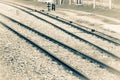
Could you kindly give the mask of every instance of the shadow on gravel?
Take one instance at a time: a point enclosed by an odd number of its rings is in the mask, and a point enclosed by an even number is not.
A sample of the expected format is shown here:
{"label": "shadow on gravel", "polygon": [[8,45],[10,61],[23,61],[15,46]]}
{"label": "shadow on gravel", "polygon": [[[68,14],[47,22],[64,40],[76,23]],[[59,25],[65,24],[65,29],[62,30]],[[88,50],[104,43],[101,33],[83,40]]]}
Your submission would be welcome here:
{"label": "shadow on gravel", "polygon": [[9,30],[11,31],[19,37],[24,40],[28,43],[32,45],[32,46],[37,48],[39,51],[43,53],[49,57],[54,61],[55,61],[60,65],[61,65],[66,69],[72,71],[74,75],[82,79],[83,80],[91,80],[84,75],[69,65],[55,56],[46,50],[42,48],[42,47],[38,45],[34,42],[25,37],[21,34],[16,31],[7,25],[0,21],[0,25],[1,24]]}
{"label": "shadow on gravel", "polygon": [[[38,11],[25,6],[14,3],[9,2],[12,4],[22,7],[35,12],[42,14],[51,18],[59,21],[65,24],[71,25],[71,27],[73,27],[77,29],[81,30],[89,34],[94,35],[99,38],[104,39],[102,40],[107,40],[107,41],[115,44],[116,45],[120,45],[120,40],[116,38],[106,34],[96,31],[95,30],[93,34],[93,31],[91,30],[94,30],[87,27],[77,24],[78,23],[72,24],[70,23],[74,23],[73,22],[59,17],[58,19],[58,16],[53,15],[48,13],[44,13],[43,9],[42,11]],[[52,23],[47,21],[48,20],[42,19],[39,17],[39,18],[35,16],[34,15],[34,13],[33,15],[31,12],[30,16],[32,14],[32,17],[33,16],[44,21],[54,26],[57,26]],[[21,8],[8,4],[9,5],[18,9],[22,9]],[[22,11],[27,12],[29,14],[30,12],[23,9],[22,10]],[[3,4],[9,3],[7,2]]]}
{"label": "shadow on gravel", "polygon": [[[97,50],[99,50],[100,52],[103,52],[106,53],[109,56],[109,55],[114,58],[118,60],[120,60],[120,58],[112,53],[84,39],[83,39],[73,34],[74,34],[67,31],[66,30],[40,17],[39,17],[23,9],[20,8],[9,4],[8,5],[10,5],[10,6],[14,7],[23,11],[39,19],[42,20],[48,23],[48,24],[50,24],[56,28],[68,34],[69,35],[83,42],[87,43],[88,44],[98,49]],[[29,10],[34,10],[30,8],[21,5],[18,5],[19,4],[11,3],[11,4],[14,4],[29,9]],[[98,35],[94,34],[95,33],[89,32],[89,31],[82,30],[88,33],[88,34],[96,35],[97,37]],[[77,27],[67,22],[66,22],[68,25],[71,25],[76,28]],[[51,17],[51,16],[48,16],[55,19],[57,18]],[[38,11],[37,11],[38,13],[43,13]],[[59,21],[63,22],[62,20],[59,20]],[[107,39],[108,41],[112,41]],[[46,14],[43,14],[46,15]],[[104,38],[106,40],[105,38]],[[57,19],[58,20],[58,19]],[[99,36],[100,37],[100,36]],[[114,43],[114,42],[113,43]]]}
{"label": "shadow on gravel", "polygon": [[[25,28],[39,35],[48,40],[53,42],[54,43],[59,44],[57,45],[61,46],[69,51],[74,53],[75,54],[79,55],[80,56],[84,59],[86,59],[92,63],[97,64],[102,68],[104,68],[111,72],[112,73],[116,73],[114,74],[120,75],[120,72],[113,68],[95,59],[87,55],[84,54],[86,53],[83,53],[72,48],[54,39],[48,36],[33,29],[28,26],[17,21],[11,18],[0,13],[0,15],[1,15],[6,18],[10,20],[15,23],[19,24],[20,26]],[[38,46],[37,43],[36,45]],[[28,41],[29,41],[29,40],[28,39]],[[32,41],[32,43],[33,43],[33,42]],[[34,45],[35,45],[35,44],[34,43]]]}
{"label": "shadow on gravel", "polygon": [[15,4],[13,5],[7,4],[8,2],[5,2],[7,3],[3,3],[8,5],[14,7],[23,11],[35,17],[48,23],[49,24],[50,24],[56,27],[57,26],[58,28],[58,26],[46,20],[31,13],[29,12],[31,11],[27,11],[18,7],[14,6],[15,5],[25,8],[32,11],[42,14],[51,18],[59,21],[65,24],[72,25],[70,26],[80,30],[92,35],[96,36],[97,37],[107,41],[115,44],[116,45],[120,45],[120,40],[109,35],[96,31],[93,32],[93,29],[91,29],[87,27],[80,25],[76,23],[72,24],[70,23],[74,23],[73,22],[59,17],[48,13],[44,13],[44,11],[43,10],[39,11],[32,9],[28,7],[24,6],[14,3],[9,2],[12,3],[10,4]]}

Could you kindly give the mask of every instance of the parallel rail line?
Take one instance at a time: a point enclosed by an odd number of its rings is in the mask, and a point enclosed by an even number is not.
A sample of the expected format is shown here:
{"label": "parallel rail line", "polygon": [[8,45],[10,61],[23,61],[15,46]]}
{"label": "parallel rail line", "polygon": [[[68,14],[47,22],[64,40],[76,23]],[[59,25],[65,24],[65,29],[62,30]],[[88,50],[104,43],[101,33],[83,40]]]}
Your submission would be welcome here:
{"label": "parallel rail line", "polygon": [[41,11],[35,10],[31,8],[21,5],[14,3],[11,4],[17,5],[23,7],[32,11],[34,11],[49,17],[51,18],[59,21],[66,24],[71,25],[71,27],[73,27],[83,31],[89,34],[95,35],[95,36],[107,41],[108,41],[117,45],[120,45],[120,39],[116,38],[106,34],[100,32],[95,30],[95,32],[91,32],[92,29],[85,26],[83,26],[79,24],[68,20],[60,17],[58,16],[52,15],[54,14],[46,13],[42,10]]}
{"label": "parallel rail line", "polygon": [[99,65],[99,66],[104,68],[111,72],[116,74],[119,75],[120,75],[120,72],[117,70],[99,61],[87,55],[84,55],[86,54],[79,51],[77,51],[77,50],[70,47],[64,44],[63,43],[56,40],[44,34],[33,29],[28,26],[13,19],[9,17],[2,14],[0,14],[1,15],[5,17],[15,23],[19,24],[20,26],[25,28],[39,35],[40,36],[41,36],[46,39],[52,42],[57,44],[62,47],[70,51],[70,52],[74,52],[73,53],[80,56],[84,59],[86,59],[92,63],[95,63]]}
{"label": "parallel rail line", "polygon": [[68,71],[72,71],[74,75],[82,79],[83,80],[90,80],[90,79],[86,77],[86,76],[82,74],[72,67],[63,61],[58,58],[57,57],[46,50],[39,45],[38,45],[34,42],[24,36],[10,27],[2,22],[0,20],[0,24],[1,24],[9,30],[13,32],[15,34],[21,38],[25,40],[30,44],[35,47],[40,51],[51,58],[51,59],[55,61],[59,64],[61,64],[64,68],[70,70]]}
{"label": "parallel rail line", "polygon": [[[33,14],[28,11],[25,10],[15,6],[8,4],[7,5],[14,7],[23,11],[37,18],[50,24],[54,26],[52,27],[54,27],[62,31],[75,38],[88,44],[94,47],[98,50],[107,54],[108,55],[109,55],[114,58],[118,60],[120,60],[120,58],[117,56],[113,54],[115,53],[112,53],[94,44],[82,38],[81,38],[78,36],[68,31],[67,31],[59,26],[56,25],[44,19]],[[6,3],[5,2],[5,4],[6,4]],[[32,9],[31,8],[31,10],[32,10]]]}

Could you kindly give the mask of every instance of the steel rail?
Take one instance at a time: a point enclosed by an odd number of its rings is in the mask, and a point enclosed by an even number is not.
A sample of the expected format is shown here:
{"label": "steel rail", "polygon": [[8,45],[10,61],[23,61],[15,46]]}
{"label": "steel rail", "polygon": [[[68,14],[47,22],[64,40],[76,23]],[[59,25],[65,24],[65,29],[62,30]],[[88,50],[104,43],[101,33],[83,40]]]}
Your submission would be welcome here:
{"label": "steel rail", "polygon": [[[6,18],[7,18],[13,22],[19,24],[20,26],[30,30],[35,33],[39,35],[52,42],[57,44],[62,47],[70,51],[70,52],[74,52],[73,53],[80,56],[84,59],[86,59],[92,63],[96,63],[97,64],[101,67],[106,69],[112,73],[114,73],[118,75],[120,75],[120,71],[117,70],[113,68],[108,65],[104,64],[104,63],[97,60],[89,56],[84,53],[81,52],[77,50],[72,48],[73,47],[69,47],[68,45],[63,44],[63,43],[56,40],[44,34],[33,29],[28,26],[17,21],[11,18],[6,16]],[[0,15],[3,15],[3,14],[0,13]],[[4,16],[5,16],[6,15],[4,15]]]}
{"label": "steel rail", "polygon": [[39,45],[38,45],[34,42],[21,34],[16,31],[7,25],[0,21],[0,25],[1,24],[9,30],[13,32],[15,34],[21,38],[25,40],[30,44],[35,47],[40,51],[50,57],[51,59],[55,61],[59,64],[60,64],[66,69],[73,72],[74,75],[82,79],[83,80],[91,80],[84,75],[79,72],[68,64],[58,58],[57,57],[46,50]]}
{"label": "steel rail", "polygon": [[[90,31],[93,30],[93,29],[87,27],[79,24],[72,21],[70,21],[66,19],[62,18],[58,16],[52,15],[54,14],[46,13],[42,10],[41,11],[35,10],[31,8],[21,5],[14,3],[12,3],[12,4],[20,6],[25,8],[39,13],[54,19],[66,24],[71,25],[71,27],[73,27],[88,33],[96,36],[97,37],[102,38],[100,39],[106,40],[112,43],[120,45],[120,39],[113,37],[109,35],[103,33],[95,30],[95,32],[94,33]],[[11,3],[11,2],[10,1],[10,3]]]}
{"label": "steel rail", "polygon": [[[102,54],[107,54],[107,55],[112,57],[116,59],[116,60],[120,60],[120,58],[117,56],[113,54],[115,53],[112,53],[94,44],[82,38],[81,38],[78,36],[62,28],[61,27],[54,24],[44,19],[33,14],[27,11],[15,6],[8,4],[11,6],[19,9],[35,17],[48,23],[52,25],[56,28],[62,31],[75,38],[88,44],[94,47],[101,52],[105,52]],[[31,10],[32,10],[32,9],[31,8]]]}

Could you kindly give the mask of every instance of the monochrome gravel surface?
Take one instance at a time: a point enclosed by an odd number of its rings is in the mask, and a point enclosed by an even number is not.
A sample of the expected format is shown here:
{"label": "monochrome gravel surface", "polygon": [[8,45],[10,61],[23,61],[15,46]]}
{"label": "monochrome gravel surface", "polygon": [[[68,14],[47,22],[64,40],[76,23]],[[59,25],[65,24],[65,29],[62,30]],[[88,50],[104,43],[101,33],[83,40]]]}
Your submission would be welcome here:
{"label": "monochrome gravel surface", "polygon": [[[87,34],[86,33],[76,29],[64,24],[61,24],[61,22],[59,22],[50,18],[46,18],[48,17],[41,15],[38,16],[43,17],[45,18],[43,19],[49,20],[47,21],[51,21],[56,24],[62,28],[75,34],[81,38],[82,38],[89,41],[90,42],[91,42],[103,48],[104,49],[109,51],[120,57],[120,54],[118,53],[120,50],[120,46],[117,46],[113,44],[106,41],[100,39],[94,36]],[[104,45],[104,44],[108,44],[109,45]],[[59,36],[59,34],[57,35]],[[37,15],[38,15],[38,14],[37,13]],[[87,37],[86,38],[86,36],[87,36]],[[58,37],[58,38],[59,38],[60,37]]]}
{"label": "monochrome gravel surface", "polygon": [[[61,22],[59,22],[50,18],[46,17],[47,16],[36,14],[38,13],[32,12],[35,14],[39,16],[44,18],[45,19],[49,21],[51,21],[64,29],[73,33],[79,36],[80,37],[85,39],[97,45],[98,45],[103,48],[113,53],[115,53],[115,55],[119,56],[119,53],[118,53],[120,49],[120,46],[113,45],[112,43],[108,43],[107,41],[104,41],[98,38],[97,38],[94,36],[87,34],[76,29],[64,24],[61,24]],[[97,21],[93,20],[91,21],[95,23],[96,22],[100,24],[100,21],[95,20]],[[108,45],[103,45],[105,44],[110,44]],[[71,15],[75,13],[73,13],[71,14],[70,12]],[[106,31],[109,32],[111,31]],[[66,14],[68,14],[67,12]],[[116,22],[118,22],[117,20]],[[100,30],[102,30],[101,28]],[[108,34],[107,32],[106,34]],[[111,35],[110,33],[109,35]],[[64,12],[64,11],[63,10],[63,12]],[[93,18],[94,18],[94,17],[93,16]],[[90,19],[91,19],[91,18],[90,17]],[[33,25],[34,25],[34,24],[33,23]],[[38,26],[39,26],[39,25],[38,24]],[[99,27],[98,26],[98,28],[99,28]],[[87,37],[86,38],[86,36],[87,36]],[[118,37],[119,39],[119,36]]]}
{"label": "monochrome gravel surface", "polygon": [[0,80],[80,80],[80,79],[72,75],[71,72],[70,72],[66,70],[60,65],[53,61],[48,57],[26,42],[26,41],[21,39],[2,26],[0,24]]}
{"label": "monochrome gravel surface", "polygon": [[[50,59],[44,55],[40,54],[40,52],[28,44],[23,40],[20,39],[15,35],[11,33],[7,30],[3,30],[7,32],[3,35],[7,35],[7,38],[1,39],[1,41],[5,41],[5,43],[1,43],[2,46],[8,41],[10,40],[11,42],[12,43],[7,45],[9,45],[11,50],[10,51],[8,47],[8,53],[6,54],[0,54],[2,55],[0,59],[2,60],[0,64],[6,63],[6,64],[3,65],[6,66],[5,68],[10,68],[8,72],[7,71],[9,77],[12,78],[19,78],[15,76],[19,76],[20,77],[18,80],[23,79],[24,76],[24,80],[37,80],[41,79],[46,80],[77,80],[78,78],[74,76],[67,71],[62,68],[64,67],[62,67],[55,62],[51,61],[51,59]],[[86,53],[86,54],[91,56],[97,59],[102,61],[107,64],[119,70],[120,65],[119,64],[120,62],[113,59],[109,56],[104,54],[102,54],[94,48],[89,45],[79,41],[57,29],[48,24],[33,17],[19,10],[12,7],[1,4],[0,5],[1,7],[4,6],[2,10],[0,10],[0,12],[25,24],[51,37],[52,37],[61,42],[75,48],[76,49]],[[77,55],[75,55],[62,47],[58,46],[57,44],[53,44],[52,42],[45,39],[32,32],[29,31],[17,24],[15,24],[1,16],[1,21],[5,22],[5,24],[7,24],[28,38],[32,40],[43,47],[44,48],[55,55],[69,64],[74,67],[81,72],[86,75],[92,80],[119,80],[119,76],[112,74],[105,69],[99,68],[99,66],[93,63],[88,62],[88,61],[83,59]],[[96,37],[88,35],[73,28],[68,28],[68,26],[66,25],[61,24],[52,20],[52,22],[53,22],[65,29],[75,33],[81,37],[88,39],[88,37],[91,41],[101,42],[99,43],[99,46],[102,41],[103,42],[102,47],[106,48],[108,50],[114,52],[118,57],[119,53],[118,52],[120,47],[109,43],[108,42],[97,39],[98,41],[96,41]],[[4,53],[4,49],[2,49],[3,47],[1,48],[0,48],[2,52],[0,53]],[[41,16],[41,15],[35,13],[36,15]],[[18,47],[17,49],[15,48],[14,50],[14,47]],[[12,72],[14,75],[11,74],[11,70]],[[12,80],[16,80],[17,79],[10,79]],[[87,36],[82,36],[83,34]],[[18,42],[15,40],[19,40],[19,42]],[[3,66],[1,64],[0,67]],[[26,75],[22,75],[22,73],[24,74]],[[3,27],[1,30],[4,29]],[[109,46],[106,45],[109,44]],[[12,76],[12,77],[9,76],[13,75]],[[105,46],[103,45],[106,44]],[[15,45],[20,45],[18,46]],[[12,35],[12,39],[11,37]],[[12,47],[13,45],[13,49]],[[18,49],[18,53],[17,51]],[[23,49],[23,53],[22,51]],[[54,69],[53,67],[54,65]]]}
{"label": "monochrome gravel surface", "polygon": [[[82,52],[84,52],[89,55],[97,59],[102,61],[107,64],[112,65],[110,66],[114,67],[119,70],[120,65],[117,64],[120,64],[120,62],[115,60],[116,59],[113,59],[109,56],[102,52],[100,52],[97,50],[96,49],[96,48],[90,46],[90,45],[83,43],[85,42],[79,42],[81,41],[77,40],[61,31],[42,21],[30,16],[31,15],[27,15],[23,16],[26,13],[17,10],[15,10],[14,9],[14,13],[11,15],[10,13],[10,16],[14,17],[13,16],[16,15],[16,12],[17,11],[18,14],[19,12],[19,15],[20,16],[15,17],[14,18],[22,22],[23,23],[27,24],[27,25],[32,27],[33,28],[34,28],[39,31],[52,37],[59,41],[63,42],[63,43],[75,48],[76,49]],[[61,23],[56,21],[41,15],[37,14],[35,14],[41,17],[45,17],[43,18],[53,22],[63,28],[74,33],[79,35],[81,37],[85,39],[86,37],[87,39],[85,40],[90,40],[90,42],[94,42],[94,44],[98,43],[101,47],[105,47],[105,49],[109,51],[114,53],[114,54],[118,56],[120,54],[118,53],[120,50],[120,46],[116,46],[111,43],[111,45],[106,41],[104,41],[100,39],[98,39],[94,36],[87,34],[83,32],[81,32],[78,30],[74,28],[71,28],[71,27],[64,24],[59,24]],[[18,17],[21,16],[23,17],[21,20],[21,17]],[[108,45],[104,45],[105,44],[109,44]],[[11,11],[13,12],[12,9]],[[102,46],[100,45],[103,45],[104,46]],[[53,33],[54,31],[54,35]],[[108,60],[109,58],[109,62]],[[77,44],[74,44],[75,43]]]}
{"label": "monochrome gravel surface", "polygon": [[119,29],[120,24],[120,20],[119,20],[115,18],[108,17],[96,14],[97,13],[92,13],[81,11],[66,9],[61,9],[56,12],[49,12],[58,16],[60,16],[67,19],[75,22],[81,25],[86,26],[92,29],[95,29],[96,30],[104,33],[115,37],[116,38],[120,39],[120,34],[119,36],[120,32],[120,27]]}
{"label": "monochrome gravel surface", "polygon": [[[88,76],[90,79],[94,80],[98,79],[96,80],[104,79],[102,80],[106,79],[106,80],[108,79],[109,80],[110,76],[112,78],[114,78],[116,79],[120,77],[116,77],[118,76],[110,73],[105,69],[103,69],[99,68],[99,66],[93,63],[91,63],[86,60],[85,60],[78,56],[71,53],[63,48],[62,48],[55,44],[51,43],[51,42],[44,39],[40,37],[37,36],[39,35],[32,33],[34,32],[31,32],[23,28],[18,25],[11,23],[10,24],[10,20],[9,23],[6,23],[10,25],[8,26],[12,26],[12,28],[19,32],[28,38],[35,42],[39,45],[40,45],[44,48],[48,50],[49,52],[54,54],[58,57],[71,65],[81,72]],[[104,75],[108,74],[107,75],[107,76]],[[98,74],[99,72],[99,75],[96,74]],[[21,28],[18,28],[19,27]],[[84,63],[86,64],[83,64]],[[97,70],[97,73],[96,72]]]}

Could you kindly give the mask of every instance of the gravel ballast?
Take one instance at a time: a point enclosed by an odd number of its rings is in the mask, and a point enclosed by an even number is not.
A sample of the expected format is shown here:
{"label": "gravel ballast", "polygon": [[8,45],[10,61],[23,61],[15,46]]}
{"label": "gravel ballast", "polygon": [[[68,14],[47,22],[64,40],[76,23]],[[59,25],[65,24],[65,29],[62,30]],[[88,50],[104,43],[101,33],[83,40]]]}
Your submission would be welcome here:
{"label": "gravel ballast", "polygon": [[[54,54],[58,57],[65,61],[74,67],[78,70],[86,75],[91,79],[93,80],[97,79],[97,80],[101,79],[105,80],[104,79],[108,80],[107,79],[109,80],[110,76],[115,78],[117,78],[117,76],[110,73],[106,70],[104,69],[98,68],[100,67],[96,65],[96,64],[88,62],[88,61],[83,59],[78,56],[73,54],[62,48],[50,42],[45,40],[45,39],[39,37],[38,38],[36,34],[33,34],[33,32],[31,32],[23,28],[22,29],[19,25],[17,26],[16,24],[16,26],[9,22],[10,26],[22,34],[23,34],[28,38],[40,45],[42,45],[42,47],[46,49],[50,52]],[[107,76],[104,75],[108,74],[107,75]],[[102,73],[104,72],[105,74]],[[99,75],[96,74],[98,74],[99,72]],[[95,75],[97,76],[92,76]],[[19,27],[21,28],[18,28]],[[29,35],[30,34],[32,35]],[[78,63],[80,64],[77,64]],[[86,64],[83,64],[84,63]],[[97,70],[97,73],[96,72]]]}
{"label": "gravel ballast", "polygon": [[[13,74],[16,73],[20,74],[24,73],[26,75],[14,75],[12,78],[16,77],[14,76],[25,77],[25,80],[31,80],[29,79],[37,80],[41,79],[50,80],[54,79],[57,80],[77,80],[78,78],[70,74],[69,73],[69,72],[65,70],[60,66],[44,55],[42,55],[42,59],[39,59],[38,54],[41,55],[40,52],[28,44],[24,41],[20,39],[19,42],[16,42],[16,38],[15,35],[11,33],[13,35],[12,40],[11,37],[9,35],[11,34],[9,33],[5,33],[9,36],[6,38],[9,41],[13,42],[7,45],[8,47],[9,45],[11,49],[8,48],[7,52],[10,53],[11,53],[11,55],[9,54],[3,55],[2,53],[1,60],[2,60],[0,64],[9,63],[4,65],[7,67],[9,67]],[[26,28],[21,28],[21,26],[17,24],[15,24],[8,20],[0,16],[2,21],[9,25],[17,31],[21,33],[38,44],[40,45],[47,50],[57,56],[71,65],[81,72],[88,76],[91,80],[119,80],[119,77],[114,74],[109,73],[106,69],[103,69],[99,68],[99,66],[93,63],[91,63],[87,61],[63,48],[41,37],[38,37],[38,35],[25,29]],[[102,54],[94,48],[90,46],[89,45],[79,41],[57,29],[48,24],[33,17],[17,9],[7,6],[4,5],[4,7],[5,6],[3,10],[1,10],[2,13],[15,19],[18,20],[23,23],[26,24],[39,31],[64,43],[76,49],[86,53],[86,54],[91,56],[96,57],[96,59],[100,60],[104,62],[109,65],[118,69],[120,65],[118,65],[120,62],[115,60],[110,57],[106,55]],[[107,49],[114,52],[115,50],[115,52],[119,51],[119,47],[112,44],[110,44],[104,41],[103,45],[104,44],[108,44],[110,45],[109,49],[108,46],[103,46]],[[96,40],[96,37],[92,36],[86,35],[88,39],[89,38],[92,41]],[[75,32],[79,32],[79,31],[73,28],[69,28],[69,31]],[[15,49],[15,53],[13,55],[14,47],[17,45],[19,45],[19,48]],[[21,54],[16,54],[17,52],[17,49],[21,49],[24,51],[18,50],[19,53]],[[81,32],[81,34],[76,34],[81,36],[86,33]],[[63,28],[68,29],[66,25],[62,26]],[[6,42],[4,43],[8,42],[6,40],[2,39],[0,39]],[[56,24],[61,25],[60,23],[55,22]],[[58,73],[52,74],[55,72],[51,70],[56,70],[54,71]],[[39,61],[43,61],[40,65]],[[42,73],[42,76],[40,76],[36,75],[37,74],[41,75]],[[53,68],[53,63],[55,67],[56,66],[57,67]],[[14,45],[13,50],[11,47]],[[8,77],[10,74],[11,73],[8,73]],[[3,5],[3,4],[0,4],[2,7]],[[3,51],[4,51],[4,49],[0,50]],[[46,61],[44,63],[43,59],[44,60]],[[5,32],[9,32],[8,30]],[[15,61],[14,63],[14,59],[15,57]],[[30,65],[34,65],[34,67],[32,66]],[[3,27],[1,30],[4,29]],[[38,14],[37,14],[37,15],[41,16]],[[91,39],[90,37],[91,37],[93,38]],[[60,70],[60,72],[57,71]],[[19,44],[21,44],[22,42],[22,45]],[[27,51],[25,50],[28,49]],[[25,53],[27,54],[22,54]],[[29,52],[29,57],[28,55]],[[46,63],[48,64],[44,64],[45,63]],[[10,65],[13,64],[15,65]],[[2,66],[1,64],[0,67]]]}
{"label": "gravel ballast", "polygon": [[52,61],[49,57],[45,56],[44,54],[40,52],[35,48],[33,47],[25,41],[21,39],[14,34],[7,30],[7,29],[0,25],[0,79],[3,80],[35,80],[80,80],[80,79],[74,76],[68,71],[64,70],[64,68],[56,63],[57,62]]}
{"label": "gravel ballast", "polygon": [[[26,14],[20,11],[19,12],[19,14],[20,15],[18,16],[13,18],[18,18],[20,22],[21,21],[23,23],[28,24],[28,26],[32,26],[32,28],[34,28],[39,31],[43,33],[47,34],[47,35],[52,37],[59,41],[61,41],[66,44],[77,49],[77,50],[81,50],[79,51],[84,52],[93,57],[106,63],[107,64],[112,66],[113,67],[114,67],[119,70],[119,67],[120,65],[118,65],[120,62],[115,60],[116,59],[113,59],[105,54],[102,53],[98,51],[94,48],[90,46],[89,45],[79,41],[79,40],[74,39],[74,38],[69,36],[61,31],[53,27],[51,27],[51,25],[45,23],[45,22],[35,19],[37,18],[32,17],[29,15],[25,15],[25,17],[27,17],[28,18],[23,18],[22,20],[19,16],[20,16],[23,16],[24,17],[23,14]],[[56,23],[56,24],[61,26],[63,28],[69,31],[76,32],[78,33],[75,33],[79,35],[83,38],[88,38],[85,40],[90,40],[90,41],[100,45],[102,47],[104,46],[105,49],[111,52],[115,53],[115,55],[119,55],[119,53],[118,53],[120,49],[119,50],[119,46],[116,46],[111,43],[111,45],[106,41],[105,41],[98,39],[94,36],[92,36],[82,32],[80,32],[76,29],[72,28],[68,28],[69,26],[59,24],[61,23]],[[12,15],[10,13],[10,17],[11,16],[15,15],[16,13]],[[17,11],[18,11],[18,10],[14,10],[14,12]],[[33,21],[34,18],[34,23]],[[54,35],[53,33],[54,31]],[[108,60],[109,58],[109,62]],[[77,44],[74,44],[75,43]],[[107,45],[104,45],[105,44]]]}

